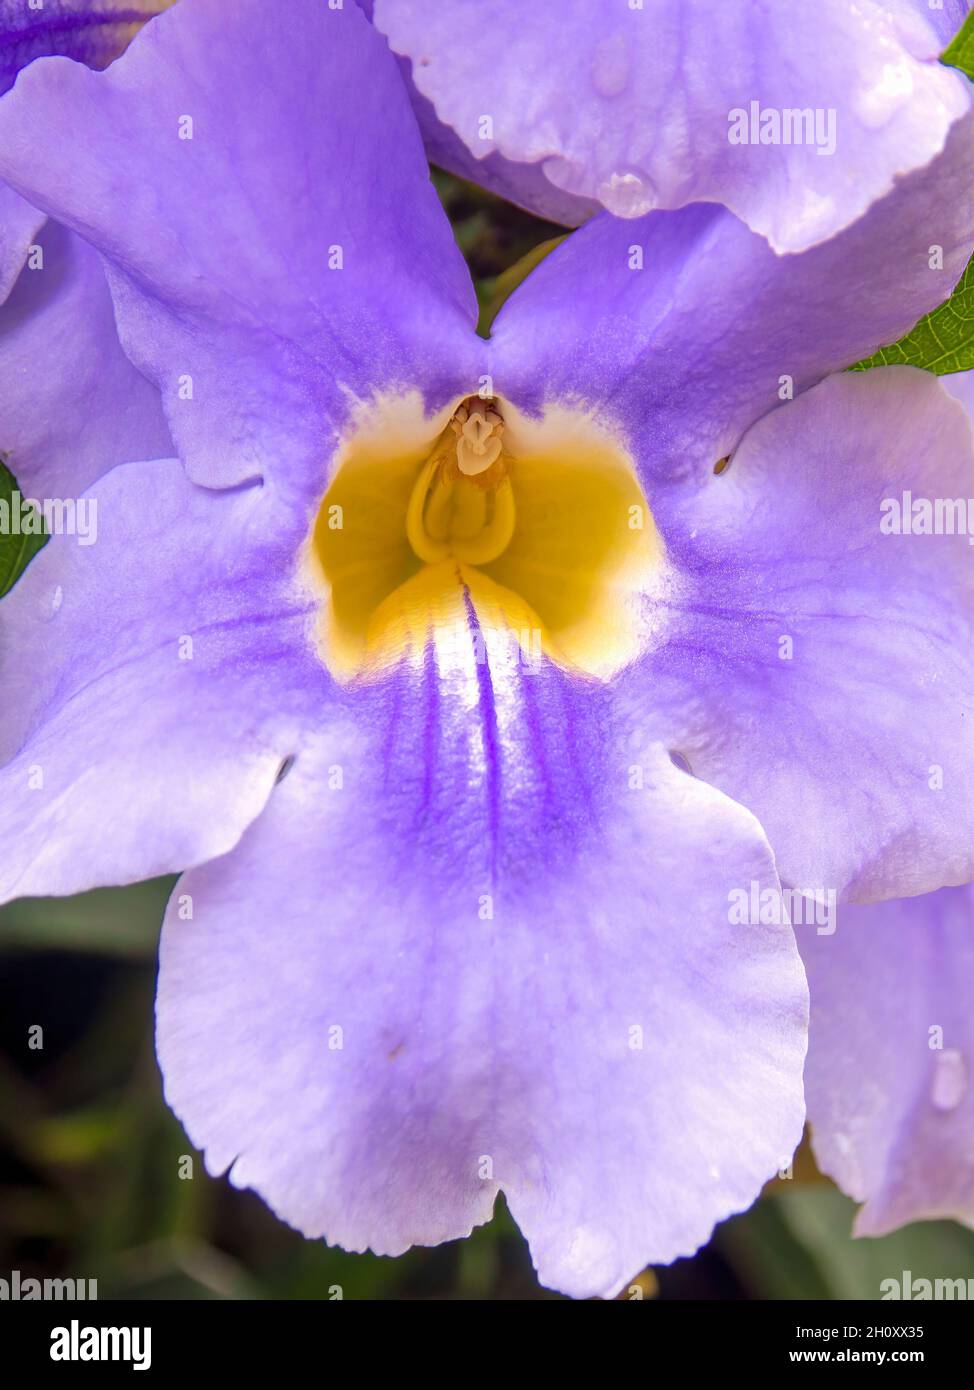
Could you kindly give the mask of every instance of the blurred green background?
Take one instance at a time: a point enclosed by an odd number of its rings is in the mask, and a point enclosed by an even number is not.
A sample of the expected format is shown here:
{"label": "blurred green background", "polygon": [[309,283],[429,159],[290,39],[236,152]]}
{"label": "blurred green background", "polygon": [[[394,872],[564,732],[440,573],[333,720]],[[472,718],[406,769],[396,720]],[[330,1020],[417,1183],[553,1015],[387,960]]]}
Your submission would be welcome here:
{"label": "blurred green background", "polygon": [[[208,1177],[178,1124],[164,1105],[152,1039],[156,944],[163,908],[174,879],[58,900],[24,900],[0,910],[0,1278],[17,1268],[22,1276],[98,1278],[100,1298],[320,1299],[338,1285],[346,1299],[549,1299],[557,1296],[538,1287],[524,1242],[500,1203],[494,1221],[467,1241],[412,1252],[398,1260],[346,1254],[300,1237],[276,1220],[257,1197]],[[951,1223],[923,1223],[879,1240],[851,1240],[852,1204],[818,1176],[806,1149],[796,1159],[794,1180],[775,1182],[751,1211],[724,1224],[696,1257],[647,1273],[638,1281],[645,1297],[721,1299],[878,1298],[881,1280],[910,1269],[915,1277],[974,1278],[974,1233]],[[511,268],[563,229],[531,217],[471,186],[435,172],[435,183],[477,283],[483,327],[520,272]],[[28,1047],[31,1026],[44,1027],[43,1050]],[[179,1159],[193,1155],[193,1178],[179,1178]]]}

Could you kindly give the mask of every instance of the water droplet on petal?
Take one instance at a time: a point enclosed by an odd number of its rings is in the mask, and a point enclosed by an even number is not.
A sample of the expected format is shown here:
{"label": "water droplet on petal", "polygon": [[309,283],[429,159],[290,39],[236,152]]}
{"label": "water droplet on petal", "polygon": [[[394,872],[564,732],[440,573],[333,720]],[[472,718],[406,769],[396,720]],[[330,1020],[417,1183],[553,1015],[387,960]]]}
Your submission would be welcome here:
{"label": "water droplet on petal", "polygon": [[628,170],[613,172],[598,188],[597,197],[608,211],[621,218],[636,218],[647,214],[657,206],[658,192],[652,181],[641,171]]}
{"label": "water droplet on petal", "polygon": [[958,1049],[947,1049],[937,1055],[931,1084],[930,1097],[932,1104],[941,1111],[955,1110],[967,1092],[967,1071],[964,1057]]}
{"label": "water droplet on petal", "polygon": [[56,613],[60,607],[63,600],[63,591],[61,586],[57,585],[54,591],[52,601],[52,612]]}

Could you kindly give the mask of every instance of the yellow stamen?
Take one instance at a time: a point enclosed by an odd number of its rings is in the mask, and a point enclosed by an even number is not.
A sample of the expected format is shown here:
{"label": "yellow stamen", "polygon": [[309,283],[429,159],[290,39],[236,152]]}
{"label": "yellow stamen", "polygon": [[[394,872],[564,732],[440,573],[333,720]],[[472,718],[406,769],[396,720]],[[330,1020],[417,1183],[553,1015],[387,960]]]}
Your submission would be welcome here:
{"label": "yellow stamen", "polygon": [[407,508],[406,528],[409,542],[417,556],[428,563],[435,563],[449,556],[469,564],[484,564],[501,557],[514,535],[516,517],[513,491],[507,477],[488,491],[464,476],[450,477],[435,450],[418,474]]}
{"label": "yellow stamen", "polygon": [[426,462],[413,488],[407,508],[406,523],[407,536],[416,555],[428,563],[435,563],[448,557],[450,553],[450,547],[446,532],[439,539],[427,529],[424,515],[430,489],[439,470],[439,465],[435,455]]}

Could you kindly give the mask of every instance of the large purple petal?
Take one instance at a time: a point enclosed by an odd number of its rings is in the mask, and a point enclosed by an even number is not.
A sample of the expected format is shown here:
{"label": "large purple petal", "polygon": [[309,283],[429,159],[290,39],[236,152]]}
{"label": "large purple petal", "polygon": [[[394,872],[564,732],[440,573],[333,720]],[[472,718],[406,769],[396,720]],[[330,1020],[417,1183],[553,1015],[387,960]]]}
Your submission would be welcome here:
{"label": "large purple petal", "polygon": [[947,391],[962,403],[970,418],[974,423],[974,369],[969,371],[948,374],[941,378]]}
{"label": "large purple petal", "polygon": [[[924,165],[942,150],[950,127],[971,105],[967,80],[937,62],[949,31],[968,8],[955,0],[933,21],[926,1],[826,0],[783,6],[767,0],[645,0],[639,6],[582,0],[527,6],[517,0],[473,0],[439,5],[426,0],[375,0],[374,17],[396,52],[411,58],[414,85],[482,166],[482,183],[498,175],[527,202],[533,190],[509,172],[521,165],[577,200],[574,221],[582,220],[594,199],[622,218],[703,201],[724,203],[780,251],[800,251],[839,232],[889,191],[896,177]],[[807,110],[819,124],[790,141],[781,112]],[[763,112],[778,113],[779,139],[760,143]],[[731,143],[734,112],[748,113],[747,142]],[[534,208],[546,215],[551,210],[542,196]]]}
{"label": "large purple petal", "polygon": [[[578,198],[556,187],[546,177],[541,166],[507,160],[496,149],[484,158],[477,158],[450,127],[440,121],[432,103],[418,91],[412,80],[412,63],[408,57],[398,56],[398,63],[430,161],[460,177],[485,186],[495,193],[545,218],[568,225],[575,225],[599,209],[599,203]],[[373,0],[357,0],[360,9],[372,21],[374,8]]]}
{"label": "large purple petal", "polygon": [[472,331],[477,307],[470,279],[428,177],[422,145],[397,68],[382,39],[352,4],[335,10],[316,0],[292,0],[284,24],[276,0],[237,0],[229,24],[224,0],[186,0],[147,25],[113,67],[100,74],[60,59],[41,60],[26,71],[0,106],[0,171],[20,192],[94,242],[107,255],[123,344],[134,361],[160,386],[180,453],[196,479],[224,486],[262,474],[278,486],[322,484],[333,442],[353,403],[382,389],[419,387],[435,405],[478,389],[482,346]]}
{"label": "large purple petal", "polygon": [[495,322],[491,342],[495,390],[535,410],[551,400],[577,400],[618,421],[645,476],[701,476],[737,445],[746,429],[793,390],[794,394],[899,337],[947,297],[974,249],[974,115],[952,130],[946,152],[927,169],[911,175],[848,231],[800,257],[777,258],[762,241],[721,208],[696,207],[629,222],[601,215],[558,247],[516,291]]}
{"label": "large purple petal", "polygon": [[661,749],[623,736],[606,689],[500,659],[488,632],[486,661],[430,645],[426,660],[348,698],[339,718],[323,724],[235,851],[181,879],[163,927],[157,1041],[169,1100],[215,1173],[230,1167],[234,1184],[255,1187],[279,1215],[308,1235],[389,1254],[463,1235],[488,1218],[501,1188],[531,1246],[541,1281],[574,1295],[615,1294],[643,1265],[694,1251],[719,1219],[747,1205],[793,1147],[801,1130],[804,984],[788,927],[733,925],[729,893],[752,884],[777,893],[770,851],[756,822],[732,802],[675,769]]}
{"label": "large purple petal", "polygon": [[923,16],[932,27],[936,35],[939,47],[945,49],[961,28],[971,8],[971,0],[935,0],[932,5],[929,0],[883,0],[884,6],[898,24],[909,23],[918,8],[922,9]]}
{"label": "large purple petal", "polygon": [[118,462],[171,456],[172,448],[158,390],[135,369],[121,350],[102,261],[84,241],[51,221],[36,234],[35,246],[44,263],[25,267],[0,314],[0,445],[24,494],[38,498],[73,498]]}
{"label": "large purple petal", "polygon": [[879,1235],[915,1220],[950,1216],[974,1226],[974,1023],[970,1005],[974,986],[974,888],[968,886],[886,903],[840,908],[835,935],[799,934],[811,992],[810,1044],[806,1075],[813,1144],[819,1165],[863,1206],[855,1224],[858,1235]]}
{"label": "large purple petal", "polygon": [[[173,452],[158,393],[126,359],[119,344],[104,270],[94,252],[64,229],[58,227],[6,185],[0,184],[0,363],[0,447],[25,493],[38,497],[74,497],[119,461],[170,456]],[[11,86],[20,69],[37,58],[59,52],[95,67],[104,67],[119,54],[144,20],[164,8],[167,0],[104,0],[95,8],[78,0],[50,0],[34,9],[21,0],[0,0],[0,94]]]}
{"label": "large purple petal", "polygon": [[46,219],[44,214],[34,208],[11,189],[0,182],[0,305],[6,300],[21,271],[29,249]]}
{"label": "large purple petal", "polygon": [[[686,757],[695,771],[753,810],[770,836],[783,882],[867,899],[916,893],[974,878],[974,575],[966,500],[974,495],[974,437],[964,412],[934,377],[909,367],[837,375],[760,421],[745,438],[727,470],[694,492],[649,494],[672,564],[678,575],[662,645],[630,677],[634,717],[659,729],[660,709],[668,709],[669,745]],[[888,534],[907,492],[916,500],[963,499],[963,513],[952,534]]]}
{"label": "large purple petal", "polygon": [[4,849],[0,879],[0,897],[64,893],[171,872],[227,851],[262,807],[282,762],[296,742],[297,714],[309,699],[320,709],[329,684],[317,663],[302,664],[305,599],[291,590],[295,536],[259,488],[227,496],[188,483],[177,460],[119,467],[91,488],[77,533],[53,536],[0,606],[0,762],[0,836]]}
{"label": "large purple petal", "polygon": [[575,226],[602,209],[596,201],[577,197],[553,185],[545,175],[541,164],[529,164],[506,159],[497,149],[479,160],[459,138],[453,130],[438,119],[432,103],[414,88],[409,60],[400,58],[400,65],[430,162],[461,178],[488,188],[491,192],[543,218],[565,226]]}

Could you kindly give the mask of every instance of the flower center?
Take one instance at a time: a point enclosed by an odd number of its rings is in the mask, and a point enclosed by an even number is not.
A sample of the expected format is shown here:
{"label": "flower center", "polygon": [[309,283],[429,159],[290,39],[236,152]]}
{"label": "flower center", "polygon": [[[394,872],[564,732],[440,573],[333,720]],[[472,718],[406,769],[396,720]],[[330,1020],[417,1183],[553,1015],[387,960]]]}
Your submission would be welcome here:
{"label": "flower center", "polygon": [[481,475],[499,459],[502,445],[503,419],[493,402],[488,403],[481,399],[472,397],[462,404],[455,413],[449,428],[456,436],[456,452],[457,468],[461,474],[470,477]]}
{"label": "flower center", "polygon": [[467,396],[432,431],[418,392],[364,404],[340,451],[331,483],[321,502],[305,556],[307,580],[322,601],[315,639],[320,657],[338,679],[375,679],[403,660],[424,663],[432,646],[440,663],[467,660],[473,630],[497,651],[503,642],[594,678],[608,678],[646,649],[653,610],[652,597],[664,581],[662,545],[630,460],[616,438],[581,412],[551,406],[540,419],[525,416],[508,403]]}
{"label": "flower center", "polygon": [[516,509],[511,484],[507,477],[508,461],[502,453],[503,420],[498,410],[475,398],[460,405],[416,480],[407,509],[406,528],[409,541],[418,558],[431,564],[451,557],[472,565],[484,565],[502,556],[515,533]]}

